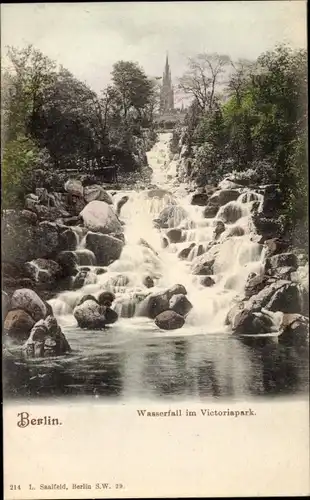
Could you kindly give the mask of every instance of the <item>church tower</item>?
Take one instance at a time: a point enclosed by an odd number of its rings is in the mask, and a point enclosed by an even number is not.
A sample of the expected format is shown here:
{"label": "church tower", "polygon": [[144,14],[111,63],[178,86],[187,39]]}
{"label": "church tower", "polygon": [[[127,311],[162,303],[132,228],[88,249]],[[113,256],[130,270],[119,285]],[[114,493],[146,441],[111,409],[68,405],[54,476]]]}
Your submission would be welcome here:
{"label": "church tower", "polygon": [[168,54],[166,57],[166,61],[163,75],[162,84],[160,92],[160,112],[163,113],[171,112],[174,108],[174,93],[171,80],[171,72],[168,59]]}

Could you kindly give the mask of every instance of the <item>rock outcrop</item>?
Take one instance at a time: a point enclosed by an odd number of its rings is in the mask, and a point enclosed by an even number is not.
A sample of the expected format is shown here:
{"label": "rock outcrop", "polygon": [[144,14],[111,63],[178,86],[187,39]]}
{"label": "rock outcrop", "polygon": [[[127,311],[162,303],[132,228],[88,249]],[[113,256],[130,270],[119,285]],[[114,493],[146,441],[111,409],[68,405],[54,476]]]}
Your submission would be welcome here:
{"label": "rock outcrop", "polygon": [[71,352],[71,348],[66,338],[58,324],[56,318],[52,316],[47,316],[46,320],[41,320],[36,323],[31,330],[29,337],[23,347],[24,354],[28,357],[35,358],[47,357],[64,355]]}

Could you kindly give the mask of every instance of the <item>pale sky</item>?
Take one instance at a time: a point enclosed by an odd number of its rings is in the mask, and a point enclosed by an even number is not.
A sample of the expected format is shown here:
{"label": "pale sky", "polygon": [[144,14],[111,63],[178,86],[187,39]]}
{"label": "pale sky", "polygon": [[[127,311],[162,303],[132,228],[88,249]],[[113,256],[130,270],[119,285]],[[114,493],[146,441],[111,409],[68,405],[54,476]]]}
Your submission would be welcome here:
{"label": "pale sky", "polygon": [[28,4],[1,4],[1,44],[3,53],[7,44],[22,47],[31,43],[47,55],[70,70],[74,75],[86,82],[96,91],[100,91],[108,83],[113,63],[120,59],[137,61],[150,76],[162,76],[166,52],[168,51],[174,81],[185,70],[187,57],[203,51],[223,53],[235,58],[242,57],[254,59],[262,52],[273,47],[277,42],[289,42],[296,47],[306,47],[306,2],[301,0],[284,0],[267,1],[161,2],[124,2]]}

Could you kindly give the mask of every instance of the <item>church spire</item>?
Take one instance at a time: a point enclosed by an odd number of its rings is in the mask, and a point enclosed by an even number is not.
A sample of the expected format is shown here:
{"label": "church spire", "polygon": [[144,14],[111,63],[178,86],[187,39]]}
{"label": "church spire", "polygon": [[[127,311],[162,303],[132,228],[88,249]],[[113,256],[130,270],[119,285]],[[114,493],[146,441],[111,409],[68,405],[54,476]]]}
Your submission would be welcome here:
{"label": "church spire", "polygon": [[165,66],[166,74],[168,74],[169,70],[169,63],[168,54],[168,50],[166,53],[166,62]]}
{"label": "church spire", "polygon": [[162,85],[160,93],[160,108],[162,113],[168,112],[174,109],[174,94],[172,86],[171,72],[169,64],[168,50],[166,53],[166,58],[163,76]]}

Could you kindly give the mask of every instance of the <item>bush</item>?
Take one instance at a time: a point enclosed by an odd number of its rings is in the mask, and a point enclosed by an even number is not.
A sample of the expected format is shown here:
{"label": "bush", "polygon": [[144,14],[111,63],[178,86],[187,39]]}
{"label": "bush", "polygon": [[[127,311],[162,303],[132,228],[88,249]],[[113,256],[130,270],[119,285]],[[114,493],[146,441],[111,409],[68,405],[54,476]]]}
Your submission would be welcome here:
{"label": "bush", "polygon": [[19,136],[17,139],[6,143],[3,156],[2,167],[2,209],[13,208],[19,208],[23,206],[25,193],[29,192],[29,186],[31,183],[31,175],[33,168],[35,168],[39,159],[39,150],[34,141],[24,136]]}

